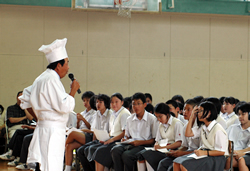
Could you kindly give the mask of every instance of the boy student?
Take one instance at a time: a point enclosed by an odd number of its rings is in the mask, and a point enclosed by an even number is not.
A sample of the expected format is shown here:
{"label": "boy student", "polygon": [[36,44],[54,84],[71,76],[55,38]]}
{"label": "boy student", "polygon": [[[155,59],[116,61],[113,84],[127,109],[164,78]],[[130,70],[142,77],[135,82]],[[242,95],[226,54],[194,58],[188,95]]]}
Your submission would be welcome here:
{"label": "boy student", "polygon": [[224,110],[227,113],[224,115],[223,116],[226,122],[227,126],[227,128],[233,124],[238,124],[240,123],[237,115],[235,114],[234,109],[236,105],[236,101],[234,97],[226,97],[224,100],[223,104]]}
{"label": "boy student", "polygon": [[[200,138],[185,137],[185,133],[188,122],[184,126],[182,135],[182,142],[181,147],[177,150],[173,150],[169,151],[172,153],[168,153],[168,157],[165,158],[160,161],[158,165],[157,171],[169,171],[173,170],[173,160],[178,157],[192,153],[194,149],[195,150],[198,149],[200,145]],[[193,109],[197,104],[197,102],[193,99],[189,99],[185,102],[184,109],[184,116],[187,121],[189,120]],[[197,126],[195,118],[193,121],[194,122],[194,126]]]}
{"label": "boy student", "polygon": [[184,116],[178,113],[179,109],[178,103],[176,101],[172,100],[168,100],[166,103],[169,107],[170,108],[170,112],[174,113],[176,118],[177,118],[181,121],[183,121],[181,122],[185,124],[189,121],[185,119],[184,120]]}
{"label": "boy student", "polygon": [[147,146],[151,146],[154,144],[157,130],[158,124],[156,117],[150,113],[144,110],[147,104],[145,95],[142,93],[135,93],[132,97],[132,103],[133,109],[135,113],[128,117],[127,119],[125,133],[125,138],[121,141],[131,140],[126,144],[121,144],[117,145],[111,150],[111,154],[114,165],[114,170],[119,171],[131,171],[136,168],[137,155],[136,154],[142,150]]}
{"label": "boy student", "polygon": [[[227,130],[227,132],[229,140],[233,141],[234,143],[234,151],[235,155],[233,159],[233,167],[238,167],[240,171],[247,171],[249,170],[247,166],[246,165],[250,166],[250,157],[249,155],[245,155],[245,152],[250,151],[250,105],[249,103],[246,103],[242,104],[238,107],[236,112],[237,112],[239,118],[240,124],[235,124],[230,126]],[[230,165],[230,158],[228,158],[226,164],[225,169],[229,169]]]}

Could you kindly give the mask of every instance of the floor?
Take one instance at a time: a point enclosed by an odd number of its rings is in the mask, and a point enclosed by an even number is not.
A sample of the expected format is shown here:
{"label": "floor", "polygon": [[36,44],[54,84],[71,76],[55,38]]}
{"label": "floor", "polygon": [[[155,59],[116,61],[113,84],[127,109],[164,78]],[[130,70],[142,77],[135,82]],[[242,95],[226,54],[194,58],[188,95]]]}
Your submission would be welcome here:
{"label": "floor", "polygon": [[7,164],[9,161],[5,161],[0,159],[0,171],[19,171],[21,170],[15,169],[15,167],[8,167]]}

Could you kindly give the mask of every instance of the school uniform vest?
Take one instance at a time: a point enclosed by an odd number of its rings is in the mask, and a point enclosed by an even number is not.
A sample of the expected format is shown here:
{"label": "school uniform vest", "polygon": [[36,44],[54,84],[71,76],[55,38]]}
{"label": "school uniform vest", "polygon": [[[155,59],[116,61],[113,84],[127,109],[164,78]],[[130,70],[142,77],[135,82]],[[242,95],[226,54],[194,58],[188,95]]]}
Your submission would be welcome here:
{"label": "school uniform vest", "polygon": [[[205,131],[202,128],[201,134],[201,138],[204,148],[212,150],[216,150],[214,148],[214,144],[215,136],[216,132],[220,130],[226,135],[227,135],[226,131],[224,129],[220,124],[216,123],[211,130],[209,134],[210,135],[206,135]],[[226,150],[224,155],[228,155],[229,153],[228,154],[228,149]],[[227,144],[228,147],[228,141],[226,142]]]}
{"label": "school uniform vest", "polygon": [[179,122],[183,124],[179,119],[173,117],[171,125],[166,129],[168,130],[165,130],[165,128],[163,124],[160,124],[160,126],[159,130],[162,138],[164,139],[168,139],[168,144],[171,144],[175,142],[175,125],[178,121]]}
{"label": "school uniform vest", "polygon": [[235,120],[239,118],[238,117],[235,113],[233,116],[226,121],[227,127],[227,128],[233,124],[234,124]]}
{"label": "school uniform vest", "polygon": [[119,113],[116,119],[114,115],[111,115],[110,120],[110,125],[114,125],[110,132],[110,136],[116,136],[122,133],[123,132],[121,128],[121,122],[120,122],[122,115],[127,113],[128,114],[130,115],[130,112],[125,108],[123,108]]}

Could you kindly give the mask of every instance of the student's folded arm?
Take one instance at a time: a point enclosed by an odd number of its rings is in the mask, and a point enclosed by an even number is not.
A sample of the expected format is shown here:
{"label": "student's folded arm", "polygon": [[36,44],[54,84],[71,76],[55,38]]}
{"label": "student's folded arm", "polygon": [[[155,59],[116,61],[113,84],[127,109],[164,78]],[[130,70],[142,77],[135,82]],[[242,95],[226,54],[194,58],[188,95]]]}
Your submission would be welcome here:
{"label": "student's folded arm", "polygon": [[[139,140],[133,141],[137,144],[135,144],[136,146],[145,145],[153,145],[155,143],[155,139],[153,137],[152,139],[146,140]],[[132,143],[133,145],[133,142]]]}

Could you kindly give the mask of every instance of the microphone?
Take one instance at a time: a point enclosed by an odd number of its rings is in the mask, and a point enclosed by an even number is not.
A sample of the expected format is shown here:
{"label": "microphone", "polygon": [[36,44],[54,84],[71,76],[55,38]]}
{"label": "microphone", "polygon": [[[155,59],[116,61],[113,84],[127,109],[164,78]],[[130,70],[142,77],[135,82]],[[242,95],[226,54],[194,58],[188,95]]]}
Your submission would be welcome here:
{"label": "microphone", "polygon": [[[69,74],[68,75],[68,76],[71,80],[72,81],[76,80],[75,79],[73,74],[71,73]],[[77,91],[79,95],[81,92],[80,87]]]}

